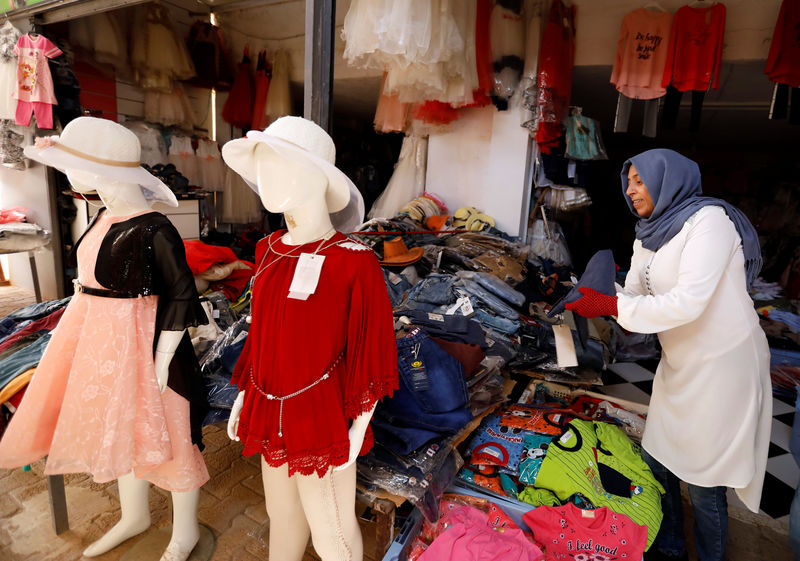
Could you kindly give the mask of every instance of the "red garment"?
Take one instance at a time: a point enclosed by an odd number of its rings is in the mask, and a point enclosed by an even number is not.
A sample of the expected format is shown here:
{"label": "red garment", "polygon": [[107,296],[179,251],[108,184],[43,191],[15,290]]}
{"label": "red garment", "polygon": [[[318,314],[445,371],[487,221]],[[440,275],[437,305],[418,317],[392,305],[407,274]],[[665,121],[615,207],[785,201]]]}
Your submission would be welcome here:
{"label": "red garment", "polygon": [[[392,310],[381,269],[372,251],[337,232],[331,239],[299,246],[287,246],[280,239],[285,231],[279,231],[259,242],[256,248],[257,273],[252,292],[252,322],[246,343],[230,381],[246,392],[238,430],[246,456],[260,452],[267,463],[275,468],[288,462],[288,473],[324,475],[329,467],[346,463],[349,453],[348,423],[398,387],[398,372]],[[306,301],[287,298],[293,275],[301,253],[312,253],[320,247],[319,255],[326,256],[316,291]],[[260,391],[281,397],[301,392],[285,400],[268,399]],[[370,434],[365,440],[367,448],[372,442]],[[321,379],[327,370],[329,379]]]}
{"label": "red garment", "polygon": [[15,409],[18,408],[26,392],[28,386],[25,386],[7,401],[7,403],[12,405]]}
{"label": "red garment", "polygon": [[429,100],[415,104],[413,111],[413,118],[430,124],[441,125],[448,124],[458,119],[460,116],[459,110],[454,108],[451,104],[434,100]]}
{"label": "red garment", "polygon": [[706,91],[711,83],[712,89],[719,89],[719,83],[726,13],[725,5],[719,2],[707,8],[693,8],[685,5],[679,9],[674,18],[670,38],[668,54],[662,82],[663,88],[671,84],[680,91]]}
{"label": "red garment", "polygon": [[228,300],[235,301],[240,297],[255,272],[254,264],[245,261],[241,261],[252,268],[246,269],[238,269],[233,271],[225,278],[219,281],[214,281],[209,284],[210,289],[216,291],[222,291]]}
{"label": "red garment", "polygon": [[549,154],[551,149],[557,146],[563,133],[562,122],[567,116],[570,100],[575,48],[575,26],[576,6],[567,7],[559,0],[554,0],[552,4],[549,19],[544,31],[539,59],[538,78],[539,97],[538,101],[539,112],[542,116],[537,132],[536,140],[543,153]]}
{"label": "red garment", "polygon": [[197,275],[205,271],[212,266],[220,264],[227,264],[238,260],[238,258],[230,248],[226,247],[210,245],[200,241],[191,240],[193,241],[184,241],[187,263],[193,275]]}
{"label": "red garment", "polygon": [[548,561],[585,559],[622,560],[641,560],[647,541],[647,526],[637,524],[624,514],[614,512],[606,507],[588,511],[583,511],[571,503],[558,507],[540,506],[524,514],[522,519],[533,531],[535,540],[545,546]]}
{"label": "red garment", "polygon": [[250,72],[250,65],[249,50],[245,48],[242,61],[238,66],[236,75],[230,92],[223,109],[222,115],[224,120],[234,126],[244,129],[250,130],[253,106],[253,81]]}
{"label": "red garment", "polygon": [[255,87],[255,96],[251,121],[251,125],[254,130],[263,130],[268,126],[269,120],[266,111],[266,107],[268,95],[271,71],[266,60],[266,52],[263,51],[258,54],[258,63],[256,72]]}
{"label": "red garment", "polygon": [[771,45],[765,69],[765,73],[769,75],[771,81],[788,85],[792,87],[800,87],[800,0],[783,0],[774,31]]}

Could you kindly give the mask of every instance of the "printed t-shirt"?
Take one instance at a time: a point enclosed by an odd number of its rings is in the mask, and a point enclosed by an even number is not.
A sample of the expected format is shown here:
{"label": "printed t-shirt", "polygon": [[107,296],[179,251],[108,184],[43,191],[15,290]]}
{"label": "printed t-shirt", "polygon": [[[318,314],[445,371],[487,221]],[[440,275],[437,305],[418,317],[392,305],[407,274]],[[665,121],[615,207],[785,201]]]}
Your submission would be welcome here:
{"label": "printed t-shirt", "polygon": [[[607,506],[616,512],[628,515],[635,523],[648,526],[648,548],[658,532],[663,515],[661,507],[661,494],[665,492],[641,457],[639,449],[617,426],[606,423],[573,420],[563,435],[553,440],[536,477],[536,487],[552,490],[563,502],[576,493],[581,493],[596,507]],[[614,493],[608,490],[613,486]]]}
{"label": "printed t-shirt", "polygon": [[61,55],[62,51],[43,35],[37,35],[35,39],[29,34],[24,34],[18,41],[13,51],[18,55],[17,76],[17,86],[14,97],[20,101],[31,102],[39,102],[57,105],[52,79],[47,60]]}
{"label": "printed t-shirt", "polygon": [[610,80],[619,92],[630,98],[647,100],[663,96],[667,91],[661,84],[667,57],[672,19],[672,14],[668,12],[653,12],[642,7],[629,13],[623,18],[619,36],[616,56]]}
{"label": "printed t-shirt", "polygon": [[536,541],[544,545],[547,560],[594,561],[638,561],[642,558],[648,533],[647,527],[635,523],[626,515],[614,512],[606,507],[593,510],[582,510],[571,503],[559,507],[541,506],[523,515],[523,519],[533,531]]}

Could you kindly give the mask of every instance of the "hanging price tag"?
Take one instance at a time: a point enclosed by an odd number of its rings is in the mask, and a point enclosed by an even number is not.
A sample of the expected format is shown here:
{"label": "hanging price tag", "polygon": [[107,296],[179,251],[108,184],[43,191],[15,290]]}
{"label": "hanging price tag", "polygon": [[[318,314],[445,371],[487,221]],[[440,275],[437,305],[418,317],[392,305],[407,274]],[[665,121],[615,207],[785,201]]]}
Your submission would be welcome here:
{"label": "hanging price tag", "polygon": [[570,329],[566,324],[552,325],[554,331],[558,366],[562,368],[569,367],[573,367],[578,365],[574,343]]}
{"label": "hanging price tag", "polygon": [[300,255],[289,290],[288,297],[294,299],[305,300],[316,290],[325,256],[314,254],[304,253]]}

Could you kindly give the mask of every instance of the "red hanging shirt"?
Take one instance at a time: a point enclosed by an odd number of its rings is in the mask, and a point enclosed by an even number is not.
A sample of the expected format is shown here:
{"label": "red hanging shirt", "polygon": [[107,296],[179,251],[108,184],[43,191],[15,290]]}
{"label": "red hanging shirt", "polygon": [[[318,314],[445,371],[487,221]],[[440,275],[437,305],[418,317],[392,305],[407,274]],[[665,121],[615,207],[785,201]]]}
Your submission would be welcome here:
{"label": "red hanging shirt", "polygon": [[783,0],[775,28],[765,70],[771,81],[788,85],[792,87],[800,87],[800,0]]}
{"label": "red hanging shirt", "polygon": [[706,91],[711,83],[712,89],[719,89],[719,84],[726,13],[725,4],[716,3],[707,8],[693,8],[685,5],[679,9],[674,18],[672,27],[666,64],[661,85],[666,88],[670,83],[680,91]]}
{"label": "red hanging shirt", "polygon": [[[268,465],[276,467],[288,462],[288,473],[325,475],[329,467],[347,462],[350,445],[348,436],[349,422],[399,386],[392,310],[382,272],[375,255],[367,246],[351,241],[338,231],[331,239],[298,246],[285,245],[281,240],[284,229],[260,241],[256,248],[257,273],[252,290],[252,324],[242,353],[230,381],[246,392],[237,433],[243,443],[245,457],[260,452]],[[325,258],[316,291],[305,300],[287,298],[300,253],[313,253],[319,248]],[[371,432],[366,438],[362,454],[372,446]],[[268,399],[264,394],[282,397],[294,395],[283,400]]]}

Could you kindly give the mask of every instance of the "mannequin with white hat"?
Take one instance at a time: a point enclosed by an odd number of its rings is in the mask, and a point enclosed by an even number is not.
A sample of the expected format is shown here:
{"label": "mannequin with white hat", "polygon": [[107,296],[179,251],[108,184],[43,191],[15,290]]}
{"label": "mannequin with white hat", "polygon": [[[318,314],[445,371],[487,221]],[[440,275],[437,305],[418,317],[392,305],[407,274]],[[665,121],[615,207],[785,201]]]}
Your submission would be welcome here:
{"label": "mannequin with white hat", "polygon": [[[335,149],[329,136],[313,122],[297,117],[282,117],[264,131],[251,131],[246,138],[230,142],[222,148],[223,159],[257,191],[265,208],[271,212],[284,214],[288,231],[262,241],[267,247],[258,263],[265,279],[253,286],[253,320],[246,346],[261,345],[259,323],[265,315],[273,315],[259,304],[262,286],[273,291],[279,283],[266,273],[273,264],[292,267],[290,254],[306,245],[324,257],[318,283],[333,283],[337,265],[349,259],[357,261],[364,270],[363,275],[380,280],[385,301],[375,296],[374,312],[391,346],[384,359],[389,381],[375,386],[383,388],[361,404],[358,414],[349,417],[350,424],[343,436],[347,447],[341,460],[324,463],[315,473],[304,474],[265,452],[260,455],[267,510],[270,518],[269,556],[286,561],[301,561],[310,536],[317,554],[325,561],[361,561],[363,554],[362,540],[355,512],[356,458],[361,450],[376,401],[396,386],[396,361],[391,310],[377,261],[369,248],[351,241],[336,230],[354,230],[363,219],[363,202],[354,185],[333,165]],[[260,350],[252,348],[243,351],[232,381],[242,389],[234,404],[228,426],[228,437],[238,441],[242,437],[246,454],[251,453],[252,427],[241,427],[240,421],[251,425],[261,421],[252,419],[266,402],[280,400],[278,427],[264,429],[279,441],[291,438],[294,422],[288,410],[293,401],[322,387],[322,393],[330,391],[328,376],[335,377],[336,362],[321,378],[317,377],[322,367],[312,375],[317,381],[279,398],[264,394],[254,379],[260,364],[251,357]],[[345,285],[335,296],[346,301],[352,288]],[[285,359],[279,350],[268,359],[277,363]],[[308,303],[320,297],[319,290],[308,297]],[[250,369],[251,387],[242,373]],[[316,411],[308,410],[308,416],[319,415]],[[292,302],[290,293],[285,302]]]}
{"label": "mannequin with white hat", "polygon": [[[14,421],[25,424],[25,415],[36,417],[38,412],[28,409],[23,401],[0,447],[0,466],[9,467],[44,453],[49,454],[45,472],[58,473],[82,471],[74,466],[83,467],[101,481],[117,475],[121,512],[121,520],[104,535],[85,549],[83,554],[88,557],[101,555],[150,527],[149,489],[150,479],[172,491],[174,525],[171,539],[160,561],[183,561],[188,558],[200,538],[197,514],[200,486],[209,478],[200,453],[189,437],[189,403],[171,388],[170,366],[184,338],[185,329],[164,328],[155,331],[156,343],[151,365],[143,367],[144,376],[153,371],[156,379],[134,382],[142,389],[142,383],[148,384],[150,399],[161,393],[164,411],[176,405],[183,408],[186,415],[161,419],[162,433],[153,436],[157,439],[183,438],[180,460],[174,446],[166,462],[175,465],[167,469],[186,472],[172,479],[164,473],[150,475],[159,469],[136,464],[139,457],[125,458],[115,451],[110,452],[112,467],[87,460],[80,452],[59,452],[49,447],[58,440],[59,431],[73,420],[55,410],[55,404],[32,398],[31,409],[39,406],[52,421],[53,427],[34,427],[35,434],[53,432],[43,437],[43,444],[32,444],[29,449],[8,453],[7,448],[15,445]],[[83,117],[71,121],[60,137],[39,138],[36,146],[26,148],[26,156],[57,168],[66,174],[74,190],[79,193],[96,192],[105,205],[76,246],[96,227],[105,220],[123,229],[122,236],[136,236],[134,225],[145,225],[153,230],[174,228],[159,214],[151,210],[151,201],[159,200],[177,207],[175,195],[159,180],[140,167],[138,138],[122,126],[107,120]],[[147,286],[134,288],[139,298],[123,295],[121,288],[90,288],[79,263],[79,277],[76,282],[76,294],[69,306],[85,302],[79,298],[96,298],[95,302],[106,301],[88,309],[97,314],[103,304],[111,302],[111,310],[123,309],[126,305],[143,306],[148,293],[161,294],[164,306],[169,306],[169,297]],[[122,405],[118,414],[110,414],[120,401],[112,396],[103,406],[99,421],[111,431],[125,423],[126,407]],[[125,355],[118,347],[133,344],[128,337],[103,339],[103,333],[97,333],[92,342],[99,347],[112,346],[114,354]],[[39,367],[44,385],[53,383],[55,367],[50,367],[46,350]],[[113,371],[113,376],[141,376],[137,373],[129,373],[106,358],[97,368]],[[117,440],[114,432],[105,433],[99,428],[100,440]],[[63,411],[72,408],[68,392],[59,408]],[[187,308],[193,304],[186,304],[185,319],[194,322],[195,311]],[[118,473],[121,465],[132,465],[134,469],[127,474]],[[105,384],[108,380],[88,377],[89,383]],[[79,449],[83,446],[67,437],[67,444]],[[143,446],[143,436],[137,435],[134,447]],[[169,267],[187,267],[184,258]],[[102,263],[95,264],[95,275],[100,278]],[[127,276],[118,270],[112,273],[117,279]],[[196,291],[184,294],[189,299],[196,298]],[[55,346],[53,353],[63,355],[62,348]],[[126,316],[120,315],[110,321],[123,321]],[[163,234],[178,238],[177,231]],[[152,268],[156,275],[160,269],[156,263]],[[35,375],[28,393],[34,390]],[[145,339],[142,343],[146,354],[148,349]],[[131,231],[123,231],[129,222]],[[133,425],[142,422],[136,416]],[[101,388],[91,393],[108,391]],[[173,429],[181,421],[181,428]]]}
{"label": "mannequin with white hat", "polygon": [[[92,557],[102,555],[129,539],[147,530],[152,525],[149,501],[149,481],[137,479],[132,472],[117,479],[121,516],[117,524],[83,551],[83,556]],[[152,210],[139,184],[108,179],[87,171],[66,169],[65,172],[74,191],[85,194],[96,191],[110,216],[128,216]],[[198,541],[200,533],[197,515],[199,500],[199,489],[183,492],[172,492],[173,512],[173,530],[171,539],[160,561],[182,561],[188,558]],[[169,365],[186,330],[178,331],[160,331],[154,358],[155,372],[160,392],[166,390],[169,373]]]}

